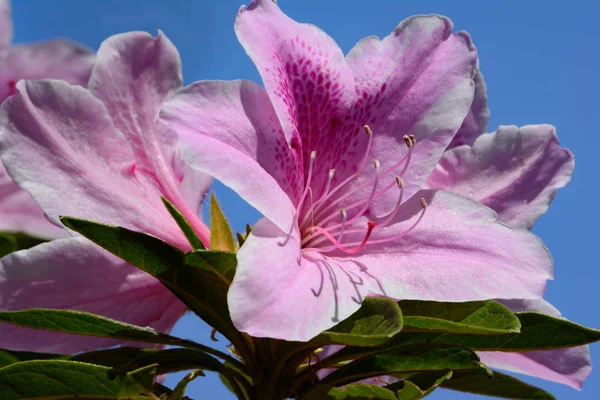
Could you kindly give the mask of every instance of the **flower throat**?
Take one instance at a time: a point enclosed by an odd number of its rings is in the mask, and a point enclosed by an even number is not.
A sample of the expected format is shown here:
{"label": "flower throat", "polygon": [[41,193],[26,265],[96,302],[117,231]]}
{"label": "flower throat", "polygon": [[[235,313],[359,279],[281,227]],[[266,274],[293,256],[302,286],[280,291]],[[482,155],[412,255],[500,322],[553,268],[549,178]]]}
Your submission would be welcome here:
{"label": "flower throat", "polygon": [[[407,154],[397,163],[382,172],[379,160],[373,158],[372,162],[376,175],[368,181],[343,194],[339,193],[344,187],[358,177],[366,166],[373,140],[373,132],[367,124],[364,128],[368,136],[368,141],[364,155],[359,167],[356,172],[332,188],[332,184],[335,174],[335,169],[330,169],[324,190],[318,199],[314,198],[311,186],[312,177],[317,156],[316,151],[310,152],[309,168],[305,187],[297,207],[299,211],[298,223],[302,237],[301,245],[303,249],[324,253],[328,253],[337,250],[347,254],[356,254],[367,245],[394,241],[404,236],[410,232],[417,226],[424,216],[427,206],[425,199],[420,199],[422,210],[417,220],[407,230],[389,237],[375,240],[370,239],[373,232],[386,226],[391,223],[403,204],[404,182],[402,178],[407,172],[416,143],[415,135],[407,135],[403,136],[404,143],[408,149]],[[399,188],[399,193],[395,208],[387,215],[372,220],[368,220],[365,227],[364,222],[359,220],[367,212],[373,201],[395,187]],[[370,186],[372,187],[365,198],[353,202],[349,204],[344,204],[350,196]],[[391,180],[391,182],[378,191],[379,184],[385,180]],[[400,172],[395,177],[390,179],[390,175],[401,166]],[[363,239],[359,241],[355,240],[356,234],[364,233]],[[348,211],[358,209],[352,217],[348,218]],[[332,221],[341,216],[341,222],[328,225]]]}

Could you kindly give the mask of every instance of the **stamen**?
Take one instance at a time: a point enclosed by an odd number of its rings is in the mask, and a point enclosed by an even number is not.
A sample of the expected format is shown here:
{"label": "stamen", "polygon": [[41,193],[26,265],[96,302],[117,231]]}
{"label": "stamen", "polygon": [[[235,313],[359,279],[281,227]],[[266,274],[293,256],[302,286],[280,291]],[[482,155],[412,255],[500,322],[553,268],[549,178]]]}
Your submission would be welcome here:
{"label": "stamen", "polygon": [[413,147],[416,143],[416,139],[414,134],[410,134],[412,135],[409,135],[409,137],[411,140],[413,144]]}
{"label": "stamen", "polygon": [[[335,245],[334,249],[338,249],[346,253],[351,254],[357,253],[359,251],[366,245],[370,237],[372,232],[376,225],[376,223],[370,220],[367,224],[368,228],[364,238],[357,247],[351,248],[347,248],[339,243],[331,234],[319,226],[315,227],[314,228],[325,236]],[[327,252],[332,251],[328,248],[323,249],[319,248],[312,248],[312,250],[319,252]]]}
{"label": "stamen", "polygon": [[310,155],[309,168],[307,179],[306,186],[300,200],[298,204],[297,210],[301,211],[305,198],[310,188],[310,184],[311,182],[313,169],[314,161],[316,158],[316,151],[311,151]]}
{"label": "stamen", "polygon": [[421,214],[420,215],[415,223],[405,231],[393,236],[387,238],[375,240],[371,241],[370,244],[384,243],[396,240],[406,235],[412,231],[420,222],[424,216],[428,205],[425,199],[421,198],[420,200],[422,208]]}
{"label": "stamen", "polygon": [[[347,219],[347,214],[345,210],[341,208],[340,212],[342,219],[341,227],[336,239],[337,243],[341,243],[345,230]],[[326,249],[323,249],[323,252],[326,252],[331,251],[337,248],[339,246],[335,244],[331,244],[333,245]]]}
{"label": "stamen", "polygon": [[365,165],[369,155],[372,144],[373,134],[369,126],[365,124],[364,128],[368,136],[369,137],[365,154],[361,162],[360,166],[355,173],[351,175],[338,185],[321,200],[319,200],[319,203],[323,203],[339,190],[356,177],[361,172]]}
{"label": "stamen", "polygon": [[[413,147],[414,149],[413,143],[409,136],[404,135],[404,139],[409,150],[407,154],[397,163],[383,172],[380,176],[383,177],[392,172],[403,163],[405,163],[401,171],[398,175],[403,176],[408,169],[412,157]],[[318,220],[330,211],[333,207],[337,205],[346,198],[369,185],[374,180],[370,180],[362,185],[336,199],[335,201],[329,204],[323,209],[318,212],[315,218]],[[375,198],[386,192],[395,185],[393,183],[384,188],[382,192],[377,194]],[[349,209],[362,203],[366,200],[362,200],[344,208]],[[319,222],[318,225],[323,225],[327,221],[331,220],[331,215],[324,220]],[[337,188],[336,189],[329,194],[333,194]]]}
{"label": "stamen", "polygon": [[329,192],[335,173],[335,169],[330,169],[329,171],[328,180],[324,191],[322,195],[318,200],[313,203],[311,203],[311,207],[308,209],[299,225],[301,228],[305,225],[309,217],[314,221],[314,211],[315,207],[321,203],[326,197]]}
{"label": "stamen", "polygon": [[401,177],[397,175],[396,180],[396,182],[400,191],[399,197],[396,205],[393,211],[386,217],[384,221],[378,224],[379,229],[380,228],[386,226],[396,215],[401,207],[402,203],[403,196],[404,190],[404,184]]}

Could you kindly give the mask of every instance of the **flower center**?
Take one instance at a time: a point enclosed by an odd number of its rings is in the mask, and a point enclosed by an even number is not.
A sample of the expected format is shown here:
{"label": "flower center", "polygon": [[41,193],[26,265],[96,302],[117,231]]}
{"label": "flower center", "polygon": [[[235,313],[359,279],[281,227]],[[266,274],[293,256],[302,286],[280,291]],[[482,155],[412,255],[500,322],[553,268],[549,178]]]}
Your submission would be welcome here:
{"label": "flower center", "polygon": [[[380,160],[373,159],[374,177],[362,184],[358,184],[341,195],[341,190],[357,178],[366,166],[373,140],[373,133],[368,126],[364,126],[368,139],[364,156],[356,172],[332,188],[335,170],[330,168],[325,186],[319,198],[315,199],[311,183],[317,155],[315,151],[310,152],[309,169],[306,184],[298,205],[299,215],[298,222],[302,238],[302,248],[324,253],[338,250],[348,254],[355,254],[367,245],[394,241],[404,236],[414,229],[423,218],[427,205],[425,199],[421,198],[422,211],[413,225],[404,231],[386,238],[370,240],[373,231],[383,228],[391,223],[403,204],[404,182],[402,178],[407,172],[416,142],[414,135],[405,135],[403,139],[408,151],[395,165],[381,172]],[[365,222],[363,218],[375,199],[393,189],[398,187],[399,193],[395,208],[387,215]],[[364,198],[350,202],[350,197],[370,187]],[[380,182],[392,181],[381,188]],[[350,210],[352,217],[347,216]]]}

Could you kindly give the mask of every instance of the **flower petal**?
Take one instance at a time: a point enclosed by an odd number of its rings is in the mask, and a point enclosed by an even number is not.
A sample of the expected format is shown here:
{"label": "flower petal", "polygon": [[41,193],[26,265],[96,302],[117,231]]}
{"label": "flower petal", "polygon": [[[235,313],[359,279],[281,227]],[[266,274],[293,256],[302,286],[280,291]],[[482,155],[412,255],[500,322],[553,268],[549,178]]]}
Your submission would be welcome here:
{"label": "flower petal", "polygon": [[[94,313],[141,326],[150,326],[162,332],[168,332],[185,311],[186,307],[154,278],[110,254],[84,238],[57,239],[29,249],[9,254],[0,260],[0,310],[18,310],[38,307],[64,309],[72,309]],[[61,353],[71,353],[113,346],[122,342],[114,339],[98,338],[47,332],[0,323],[0,347],[15,350]]]}
{"label": "flower petal", "polygon": [[157,123],[160,110],[163,102],[172,96],[181,86],[182,79],[180,58],[176,48],[161,31],[156,38],[144,32],[131,32],[113,36],[103,42],[98,52],[97,61],[89,81],[89,91],[104,103],[115,127],[122,133],[132,149],[136,160],[135,169],[153,180],[162,195],[174,203],[192,224],[204,243],[208,243],[208,230],[182,197],[178,189],[178,182],[175,176],[174,166],[181,163],[177,136]]}
{"label": "flower petal", "polygon": [[449,148],[453,148],[464,144],[471,145],[481,135],[487,132],[490,113],[488,106],[487,94],[487,90],[484,78],[478,67],[473,79],[475,86],[474,98],[470,110],[457,133],[450,144]]}
{"label": "flower petal", "polygon": [[9,0],[0,0],[0,53],[7,49],[10,45],[12,41],[13,31],[13,27],[11,15],[11,8]]}
{"label": "flower petal", "polygon": [[4,58],[0,60],[0,102],[4,100],[11,92],[10,82],[14,83],[22,79],[36,79],[51,78],[64,80],[75,85],[86,86],[96,57],[87,48],[77,43],[63,39],[57,39],[39,43],[13,46],[8,49]]}
{"label": "flower petal", "polygon": [[[580,390],[584,381],[590,375],[592,367],[590,357],[589,346],[577,346],[579,347],[540,351],[532,351],[520,353],[504,352],[478,352],[482,362],[491,367],[528,375],[564,384]],[[562,316],[559,311],[543,299],[537,300],[506,300],[500,301],[515,312],[526,311],[536,311],[556,317]]]}
{"label": "flower petal", "polygon": [[471,147],[463,146],[447,151],[426,183],[430,188],[449,190],[474,199],[497,211],[502,221],[513,227],[530,229],[538,218],[547,210],[556,193],[557,189],[566,185],[570,180],[574,166],[573,154],[567,149],[561,148],[553,126],[547,125],[530,125],[519,128],[515,126],[502,126],[494,133],[480,136]]}
{"label": "flower petal", "polygon": [[0,156],[10,175],[20,187],[28,191],[49,217],[58,224],[58,216],[67,215],[122,226],[139,231],[151,233],[182,246],[189,245],[161,202],[159,188],[152,176],[137,171],[135,154],[121,133],[114,128],[111,119],[102,103],[85,89],[59,81],[22,81],[17,84],[19,93],[6,100],[2,106],[4,111],[0,116]]}
{"label": "flower petal", "polygon": [[[476,202],[450,192],[438,191],[421,191],[403,205],[393,225],[379,229],[375,228],[362,254],[348,259],[378,280],[372,280],[371,291],[397,299],[412,299],[442,301],[469,301],[496,298],[539,298],[543,295],[547,279],[552,279],[552,260],[546,248],[536,236],[525,230],[514,230],[497,221],[497,215],[490,209]],[[385,240],[407,230],[415,222],[417,215],[422,212],[420,197],[425,199],[428,205],[424,217],[416,227],[401,238],[391,241]]]}
{"label": "flower petal", "polygon": [[362,122],[370,125],[374,132],[372,156],[381,162],[382,171],[397,163],[406,153],[407,149],[403,139],[404,135],[414,134],[417,141],[410,166],[402,177],[405,184],[405,195],[409,197],[418,191],[459,128],[468,112],[473,100],[474,85],[472,79],[477,62],[477,54],[468,34],[461,32],[452,35],[452,22],[444,17],[431,15],[412,17],[404,21],[388,36],[382,40],[373,37],[362,39],[348,55],[347,62],[357,81],[357,92],[364,102],[358,102],[353,114],[362,116]]}
{"label": "flower petal", "polygon": [[161,112],[161,121],[176,132],[189,149],[189,161],[192,166],[211,175],[231,188],[283,230],[288,230],[295,222],[295,210],[289,196],[299,191],[302,180],[302,170],[294,151],[288,147],[272,106],[263,88],[249,81],[204,81],[195,83],[181,90],[169,101],[165,103]]}
{"label": "flower petal", "polygon": [[254,227],[251,234],[237,254],[238,264],[234,280],[228,292],[228,303],[233,322],[238,329],[256,337],[269,337],[287,340],[307,341],[346,318],[357,310],[366,293],[366,287],[362,279],[352,269],[317,254],[305,255],[301,253],[297,228],[289,236],[264,217]]}
{"label": "flower petal", "polygon": [[0,232],[4,232],[25,233],[31,236],[47,239],[52,239],[60,237],[64,237],[68,235],[66,231],[60,227],[50,222],[46,217],[43,212],[28,193],[18,187],[8,175],[2,164],[0,162]]}
{"label": "flower petal", "polygon": [[286,16],[272,0],[254,0],[247,8],[239,11],[235,26],[236,33],[240,42],[256,65],[263,79],[267,91],[276,111],[288,141],[295,147],[301,139],[305,171],[307,170],[311,152],[316,151],[318,161],[315,165],[312,183],[317,188],[325,183],[329,169],[336,168],[336,173],[340,176],[356,172],[353,165],[340,164],[341,157],[346,152],[351,140],[363,126],[365,122],[347,121],[356,96],[354,78],[347,66],[342,52],[335,41],[318,28],[309,24],[300,24]]}

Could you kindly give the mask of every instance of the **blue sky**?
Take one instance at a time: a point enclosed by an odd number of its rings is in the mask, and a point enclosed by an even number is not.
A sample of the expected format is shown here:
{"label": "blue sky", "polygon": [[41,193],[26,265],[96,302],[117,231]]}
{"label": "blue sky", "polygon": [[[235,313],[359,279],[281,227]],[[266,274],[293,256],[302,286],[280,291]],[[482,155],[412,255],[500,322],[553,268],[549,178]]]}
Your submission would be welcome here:
{"label": "blue sky", "polygon": [[[549,123],[556,126],[562,145],[571,149],[576,156],[576,168],[572,182],[559,192],[549,211],[533,228],[552,252],[555,262],[555,280],[549,283],[547,298],[570,319],[600,329],[599,298],[600,266],[594,251],[598,248],[600,218],[596,204],[600,191],[597,165],[600,136],[594,121],[599,106],[600,80],[597,21],[600,3],[591,1],[567,2],[557,0],[485,2],[466,1],[332,0],[279,0],[281,8],[296,20],[316,24],[333,37],[346,53],[361,37],[370,35],[385,36],[403,19],[413,14],[434,13],[446,15],[454,21],[455,30],[468,30],[479,50],[481,68],[487,81],[491,113],[490,130],[501,124]],[[235,38],[233,22],[241,0],[13,0],[16,42],[31,42],[58,36],[71,38],[96,49],[103,39],[113,34],[134,30],[144,30],[154,34],[159,29],[163,30],[181,51],[186,84],[201,79],[249,79],[261,82],[255,68]],[[234,227],[239,230],[259,217],[257,213],[220,184],[214,189]],[[600,392],[600,372],[594,370],[581,393],[563,386],[534,379],[527,380],[552,392],[560,399],[597,399]],[[191,385],[189,395],[194,398],[233,398],[220,383],[216,375],[198,379]],[[174,334],[210,344],[210,329],[187,315],[175,328]],[[473,396],[443,391],[430,397],[433,399],[469,399]],[[600,345],[592,346],[592,358],[600,363]]]}

